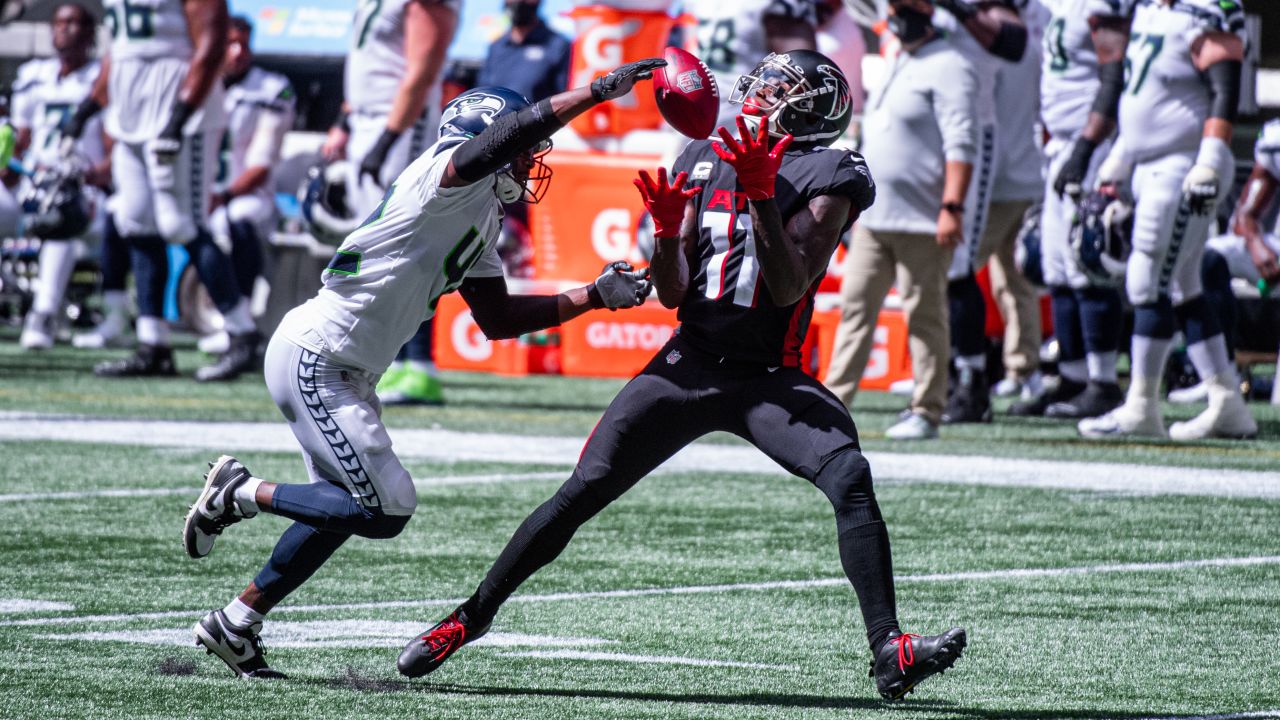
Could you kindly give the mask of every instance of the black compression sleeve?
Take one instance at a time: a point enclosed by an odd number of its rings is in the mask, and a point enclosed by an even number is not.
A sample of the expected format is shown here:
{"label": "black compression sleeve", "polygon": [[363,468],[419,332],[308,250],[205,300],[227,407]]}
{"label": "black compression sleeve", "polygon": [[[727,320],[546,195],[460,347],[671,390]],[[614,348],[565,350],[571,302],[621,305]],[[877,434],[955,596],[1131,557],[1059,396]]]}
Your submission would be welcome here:
{"label": "black compression sleeve", "polygon": [[537,296],[509,295],[503,277],[488,278],[468,278],[459,289],[471,310],[473,318],[484,334],[491,340],[515,338],[528,333],[560,325],[558,295]]}
{"label": "black compression sleeve", "polygon": [[545,100],[500,118],[478,135],[464,142],[453,155],[452,162],[458,177],[467,182],[475,182],[493,173],[512,162],[520,155],[548,138],[562,127],[563,123],[556,117],[549,100]]}
{"label": "black compression sleeve", "polygon": [[1216,62],[1205,70],[1205,74],[1209,82],[1212,99],[1210,117],[1224,120],[1235,123],[1238,111],[1242,70],[1242,62],[1233,60]]}
{"label": "black compression sleeve", "polygon": [[1020,62],[1025,53],[1028,42],[1028,33],[1025,26],[1005,21],[1001,21],[997,34],[989,51],[994,55],[1002,59],[1012,62]]}
{"label": "black compression sleeve", "polygon": [[1099,66],[1100,87],[1091,110],[1108,119],[1113,120],[1117,119],[1119,102],[1124,90],[1124,66],[1123,61],[1113,61],[1115,62],[1104,63]]}

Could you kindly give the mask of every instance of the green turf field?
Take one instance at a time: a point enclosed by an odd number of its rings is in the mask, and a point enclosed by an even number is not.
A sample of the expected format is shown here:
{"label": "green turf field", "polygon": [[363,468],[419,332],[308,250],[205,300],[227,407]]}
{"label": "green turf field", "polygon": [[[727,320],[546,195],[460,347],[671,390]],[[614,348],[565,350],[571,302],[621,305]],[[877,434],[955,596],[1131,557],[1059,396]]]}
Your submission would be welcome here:
{"label": "green turf field", "polygon": [[[286,521],[265,515],[229,529],[210,557],[194,562],[181,551],[180,523],[213,451],[203,447],[143,447],[122,436],[103,443],[0,439],[0,718],[993,718],[1280,717],[1280,493],[1261,487],[1257,498],[1111,492],[881,477],[876,487],[894,544],[900,618],[908,630],[934,632],[958,623],[969,630],[970,647],[953,672],[927,682],[903,704],[884,705],[866,675],[869,656],[854,595],[841,575],[829,505],[815,488],[781,473],[685,471],[654,475],[584,528],[559,560],[529,581],[499,617],[487,641],[468,647],[428,679],[407,681],[395,675],[394,659],[403,643],[468,595],[521,519],[555,490],[569,465],[536,463],[498,451],[492,461],[411,459],[405,464],[420,481],[418,517],[390,541],[354,540],[269,619],[265,638],[272,664],[291,676],[286,682],[243,682],[191,644],[189,627],[207,610],[224,605],[256,573]],[[259,376],[217,387],[179,381],[105,383],[85,371],[107,353],[22,354],[10,340],[0,341],[0,435],[17,414],[277,423]],[[1264,439],[1244,444],[1081,443],[1067,425],[999,419],[994,426],[945,429],[942,441],[908,448],[880,439],[903,400],[866,394],[855,413],[870,452],[1064,460],[1219,469],[1221,474],[1280,470],[1280,412],[1254,404]],[[447,408],[388,409],[391,429],[433,428],[582,439],[621,382],[446,374]],[[296,452],[227,449],[261,477],[294,482],[305,479]],[[193,351],[178,358],[188,373],[201,361]]]}

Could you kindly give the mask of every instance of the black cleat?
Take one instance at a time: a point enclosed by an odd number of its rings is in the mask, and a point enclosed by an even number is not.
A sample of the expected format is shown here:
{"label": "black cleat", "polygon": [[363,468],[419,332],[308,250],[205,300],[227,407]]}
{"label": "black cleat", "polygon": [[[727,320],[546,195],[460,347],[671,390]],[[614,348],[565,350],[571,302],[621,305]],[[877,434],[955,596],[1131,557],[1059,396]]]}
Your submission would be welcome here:
{"label": "black cleat", "polygon": [[205,486],[186,516],[183,535],[184,547],[191,558],[201,558],[209,554],[216,538],[226,527],[257,514],[242,511],[234,499],[234,491],[252,476],[249,472],[235,457],[223,455],[217,461],[209,463],[210,471],[205,477]]}
{"label": "black cleat", "polygon": [[1099,417],[1119,407],[1124,401],[1125,395],[1117,383],[1105,383],[1090,381],[1081,392],[1068,400],[1053,403],[1047,407],[1045,417],[1064,419],[1079,419]]}
{"label": "black cleat", "polygon": [[209,613],[194,626],[196,645],[205,647],[207,653],[218,656],[238,677],[256,679],[285,679],[286,675],[270,668],[264,659],[264,650],[259,634],[262,626],[260,622],[244,628],[233,626],[220,609]]}
{"label": "black cleat", "polygon": [[443,620],[407,644],[397,659],[397,668],[402,675],[413,678],[424,676],[434,671],[462,646],[483,636],[489,630],[489,624],[479,628],[469,627],[463,608],[458,608]]}
{"label": "black cleat", "polygon": [[869,676],[874,678],[878,691],[882,697],[888,700],[900,700],[921,682],[935,674],[940,674],[952,667],[961,656],[967,642],[965,629],[956,627],[940,635],[923,636],[893,632],[876,653],[872,661]]}
{"label": "black cleat", "polygon": [[257,348],[261,336],[256,332],[230,336],[230,344],[226,352],[222,353],[213,364],[198,369],[195,374],[195,380],[203,382],[230,381],[242,374],[255,369],[257,361]]}
{"label": "black cleat", "polygon": [[1050,392],[1046,392],[1033,399],[1014,403],[1009,406],[1008,411],[1009,415],[1022,417],[1045,416],[1048,407],[1054,404],[1069,400],[1077,395],[1085,389],[1086,385],[1062,377],[1056,388]]}
{"label": "black cleat", "polygon": [[93,367],[94,374],[101,377],[113,377],[176,376],[177,372],[171,348],[166,346],[140,345],[133,356],[118,360],[101,362]]}
{"label": "black cleat", "polygon": [[941,418],[943,424],[974,423],[988,423],[992,421],[992,412],[988,386],[985,376],[982,372],[965,368],[958,371],[954,377],[958,379],[944,409]]}

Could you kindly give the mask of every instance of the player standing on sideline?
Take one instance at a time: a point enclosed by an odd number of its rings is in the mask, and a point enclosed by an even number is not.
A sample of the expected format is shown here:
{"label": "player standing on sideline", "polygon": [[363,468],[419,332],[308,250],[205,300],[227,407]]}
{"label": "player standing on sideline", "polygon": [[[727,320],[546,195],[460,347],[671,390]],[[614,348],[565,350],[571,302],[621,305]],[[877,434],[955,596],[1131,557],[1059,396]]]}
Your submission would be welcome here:
{"label": "player standing on sideline", "polygon": [[[330,132],[322,153],[327,160],[352,159],[347,183],[348,203],[357,218],[363,218],[375,208],[392,181],[436,140],[441,96],[442,68],[457,24],[461,0],[361,0],[354,18],[349,51],[345,66],[345,101],[343,115]],[[437,404],[443,401],[443,392],[432,360],[430,319],[403,348],[379,385],[380,397],[387,403],[413,402]]]}
{"label": "player standing on sideline", "polygon": [[751,74],[759,58],[769,53],[780,53],[795,49],[816,50],[817,9],[815,0],[741,0],[734,2],[719,0],[685,0],[684,11],[697,18],[698,55],[712,73],[721,92],[720,112],[717,122],[719,126],[733,127],[740,108],[728,101],[728,96],[740,77]]}
{"label": "player standing on sideline", "polygon": [[502,215],[500,203],[539,199],[551,174],[541,160],[555,131],[596,104],[621,97],[666,61],[652,59],[624,65],[590,84],[533,104],[506,88],[479,88],[460,95],[444,109],[439,140],[393,181],[377,211],[341,244],[328,266],[320,293],[285,316],[266,350],[266,386],[301,444],[311,483],[278,485],[254,477],[234,458],[225,455],[211,465],[204,488],[186,519],[183,542],[190,557],[204,557],[224,527],[263,512],[293,519],[261,572],[225,609],[209,612],[195,627],[197,642],[219,656],[238,676],[280,677],[267,666],[258,637],[264,615],[311,576],[352,535],[378,539],[395,537],[408,522],[417,504],[414,482],[393,451],[374,388],[382,371],[443,295],[458,289],[483,332],[492,339],[509,338],[566,322],[591,309],[632,307],[643,302],[651,288],[646,276],[623,263],[610,263],[593,284],[553,296],[509,296],[496,248]]}
{"label": "player standing on sideline", "polygon": [[[96,20],[86,8],[74,2],[66,2],[56,7],[51,22],[52,44],[57,57],[29,61],[18,68],[13,91],[11,122],[17,131],[14,156],[21,157],[29,170],[51,170],[67,165],[60,153],[60,126],[74,108],[88,96],[99,71],[99,63],[91,58],[95,40]],[[19,344],[26,349],[45,349],[53,345],[56,328],[55,320],[76,260],[76,237],[66,236],[37,219],[34,223],[28,220],[27,232],[37,231],[42,241],[32,307],[26,317]],[[110,186],[110,170],[100,121],[95,123],[74,149],[87,165],[85,179],[89,185]],[[102,206],[106,196],[85,188],[85,206],[104,214]],[[6,178],[17,174],[6,167],[3,171]],[[77,237],[93,234],[83,229]],[[85,218],[85,224],[91,224],[93,219]]]}
{"label": "player standing on sideline", "polygon": [[1127,53],[1127,81],[1119,112],[1120,134],[1098,173],[1098,183],[1131,193],[1135,200],[1133,248],[1127,263],[1126,290],[1135,311],[1131,356],[1132,379],[1123,404],[1105,415],[1080,421],[1078,428],[1083,437],[1166,436],[1159,400],[1159,385],[1177,325],[1185,336],[1188,354],[1199,375],[1208,385],[1208,408],[1192,420],[1173,424],[1167,434],[1178,441],[1214,437],[1242,438],[1256,436],[1257,427],[1240,393],[1218,318],[1202,296],[1201,273],[1202,257],[1217,203],[1229,192],[1234,175],[1234,159],[1228,144],[1237,112],[1244,47],[1244,10],[1237,0],[1137,0]]}
{"label": "player standing on sideline", "polygon": [[1012,415],[1079,419],[1101,415],[1117,407],[1124,398],[1117,379],[1117,359],[1123,322],[1120,289],[1094,280],[1082,270],[1068,239],[1085,189],[1093,187],[1098,166],[1109,151],[1124,83],[1124,55],[1128,40],[1132,0],[1040,0],[1053,12],[1045,33],[1041,80],[1042,122],[1049,138],[1045,145],[1046,166],[1043,209],[1041,215],[1042,271],[1051,296],[1054,330],[1059,349],[1059,384],[1050,392],[1011,405]]}
{"label": "player standing on sideline", "polygon": [[119,233],[131,241],[140,316],[137,325],[139,346],[133,357],[97,365],[95,374],[112,377],[176,374],[163,306],[168,267],[166,241],[183,245],[231,334],[230,347],[214,363],[195,372],[197,381],[231,380],[252,366],[258,337],[247,299],[238,292],[229,258],[217,247],[205,225],[207,196],[216,166],[218,143],[224,121],[220,77],[226,43],[227,13],[225,0],[160,0],[146,4],[109,0],[105,6],[113,37],[110,55],[90,97],[77,109],[63,134],[77,138],[85,120],[106,106],[105,129],[115,141],[111,155],[114,185],[113,214]]}
{"label": "player standing on sideline", "polygon": [[823,147],[843,134],[850,120],[850,88],[832,61],[813,51],[771,54],[733,85],[731,96],[746,115],[737,119],[741,143],[721,127],[724,148],[707,139],[691,142],[676,160],[672,185],[661,168],[656,182],[643,172],[637,185],[655,224],[655,249],[651,269],[661,303],[680,312],[678,332],[615,398],[588,439],[570,480],[523,522],[471,598],[404,648],[397,663],[401,673],[415,678],[433,671],[464,644],[484,635],[504,601],[532,574],[556,558],[581,526],[679,450],[708,432],[728,431],[748,440],[791,472],[814,483],[834,505],[841,562],[861,604],[877,688],[885,698],[899,699],[922,680],[952,666],[967,642],[963,628],[932,637],[902,634],[898,628],[888,533],[875,499],[869,465],[860,451],[855,426],[844,404],[798,366],[816,289],[841,235],[874,200],[875,188],[865,164],[857,153]]}
{"label": "player standing on sideline", "polygon": [[254,66],[251,48],[252,24],[243,16],[230,17],[223,80],[226,89],[224,105],[228,122],[223,138],[216,189],[210,202],[210,225],[215,236],[229,248],[239,290],[246,297],[251,297],[255,280],[263,271],[263,243],[269,235],[275,216],[275,201],[270,181],[273,167],[279,160],[285,135],[292,126],[295,113],[295,92],[286,77]]}

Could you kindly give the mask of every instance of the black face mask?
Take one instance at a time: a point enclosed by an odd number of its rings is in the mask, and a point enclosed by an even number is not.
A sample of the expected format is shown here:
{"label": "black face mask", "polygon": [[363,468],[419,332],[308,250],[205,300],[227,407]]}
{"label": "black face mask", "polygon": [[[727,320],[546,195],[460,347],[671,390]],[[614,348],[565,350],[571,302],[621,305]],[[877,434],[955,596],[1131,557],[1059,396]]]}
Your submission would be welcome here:
{"label": "black face mask", "polygon": [[537,20],[538,14],[538,5],[529,3],[511,3],[507,7],[512,26],[517,27],[526,27],[533,24]]}
{"label": "black face mask", "polygon": [[897,7],[894,14],[888,18],[888,26],[901,43],[908,45],[924,38],[932,26],[932,19],[930,15],[909,8]]}

